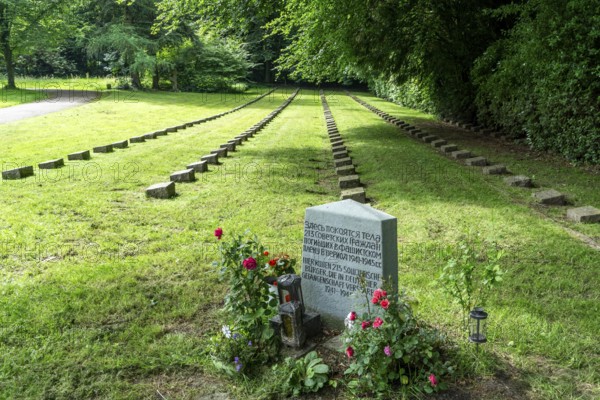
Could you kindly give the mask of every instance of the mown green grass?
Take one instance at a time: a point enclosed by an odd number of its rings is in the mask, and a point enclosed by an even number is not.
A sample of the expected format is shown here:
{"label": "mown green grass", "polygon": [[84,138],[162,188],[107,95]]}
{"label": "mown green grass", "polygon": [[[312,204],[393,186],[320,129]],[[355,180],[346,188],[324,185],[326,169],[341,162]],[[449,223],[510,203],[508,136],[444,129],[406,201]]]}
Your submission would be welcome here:
{"label": "mown green grass", "polygon": [[[507,191],[501,178],[483,176],[478,169],[471,169],[440,155],[429,146],[406,136],[401,130],[389,125],[347,97],[337,96],[338,102],[331,107],[341,129],[346,135],[363,180],[367,183],[367,194],[374,199],[377,207],[399,217],[400,264],[400,283],[410,289],[422,303],[421,317],[446,329],[459,323],[456,311],[439,289],[431,285],[460,236],[478,236],[497,244],[507,252],[503,267],[507,272],[504,284],[494,298],[491,307],[490,333],[493,339],[486,347],[500,356],[514,358],[531,385],[531,390],[542,398],[596,398],[599,393],[600,346],[596,338],[600,323],[597,267],[600,263],[600,254],[567,234],[561,225],[543,217],[526,202],[514,201],[526,196]],[[535,169],[545,172],[548,186],[568,181],[570,189],[591,201],[597,198],[598,177],[573,167],[553,168],[543,163]],[[381,109],[416,124],[432,118],[383,101],[363,93],[362,98]],[[483,146],[473,151],[521,168],[528,163],[506,154],[486,154]],[[560,370],[561,378],[545,375],[552,367]],[[576,228],[598,233],[598,225]]]}
{"label": "mown green grass", "polygon": [[19,89],[8,89],[2,88],[0,91],[0,108],[12,107],[13,106],[42,100],[47,98],[46,94],[40,92],[36,92],[31,90]]}
{"label": "mown green grass", "polygon": [[[217,391],[228,391],[243,399],[274,392],[268,379],[246,382],[225,380],[214,372],[205,353],[208,336],[220,328],[216,315],[226,288],[217,281],[211,262],[217,257],[213,229],[221,225],[228,236],[251,228],[275,252],[285,251],[300,258],[305,208],[339,199],[321,105],[314,92],[306,90],[264,130],[195,183],[177,185],[178,197],[166,201],[145,199],[144,187],[167,180],[170,174],[224,143],[264,117],[290,94],[280,92],[232,115],[111,154],[95,155],[89,163],[69,163],[62,171],[14,182],[0,181],[0,353],[0,398],[100,398],[123,399],[155,398],[157,389],[167,398],[188,399]],[[600,348],[595,334],[600,323],[598,305],[598,253],[565,233],[560,224],[544,217],[506,191],[499,178],[486,177],[442,156],[389,125],[338,91],[328,96],[331,109],[375,207],[398,217],[400,284],[420,301],[419,317],[445,330],[458,345],[462,363],[488,380],[496,370],[514,371],[531,399],[598,398]],[[103,101],[0,128],[3,146],[0,159],[34,163],[233,108],[237,103],[220,104],[218,96],[202,101],[194,95],[140,94],[137,103]],[[460,315],[440,289],[431,284],[463,235],[479,235],[507,250],[505,282],[490,302],[490,341],[478,356],[464,343],[463,334],[457,330]],[[363,99],[405,119],[432,118],[362,94]],[[568,174],[584,174],[572,167]],[[351,398],[343,389],[338,395]],[[485,398],[502,398],[492,393]]]}
{"label": "mown green grass", "polygon": [[[600,243],[600,224],[578,224],[568,221],[565,217],[567,207],[590,205],[600,209],[600,190],[592,190],[599,187],[600,179],[600,172],[573,167],[560,157],[532,152],[522,146],[505,145],[502,141],[443,124],[432,125],[432,116],[410,110],[406,112],[402,109],[402,118],[414,124],[424,127],[428,131],[456,144],[462,149],[466,149],[477,155],[484,156],[495,163],[505,164],[509,170],[516,175],[523,175],[531,177],[534,181],[536,188],[532,190],[524,190],[517,188],[510,188],[499,183],[498,177],[487,177],[488,182],[515,202],[526,204],[570,228],[590,236]],[[570,205],[563,207],[537,207],[531,195],[533,191],[545,190],[551,188],[557,190],[567,195]],[[369,96],[369,102],[386,112],[398,115],[398,106],[384,100]],[[473,168],[475,174],[479,174],[478,168]]]}
{"label": "mown green grass", "polygon": [[[143,191],[149,184],[168,180],[168,175],[252,126],[281,103],[288,94],[271,96],[236,114],[112,154],[94,156],[93,163],[104,173],[98,178],[31,179],[1,184],[0,221],[3,243],[8,243],[2,259],[1,334],[2,362],[0,370],[2,398],[95,398],[134,399],[154,397],[157,388],[169,396],[171,390],[182,390],[180,398],[193,398],[194,393],[215,391],[215,387],[205,387],[203,374],[209,363],[202,353],[206,346],[206,334],[219,328],[213,314],[222,301],[225,288],[217,283],[210,263],[216,256],[213,228],[222,225],[228,235],[251,228],[277,251],[296,251],[286,243],[301,240],[304,209],[309,205],[336,200],[336,192],[314,184],[321,179],[315,168],[328,158],[325,135],[321,129],[320,107],[302,96],[258,136],[245,143],[221,168],[213,168],[196,183],[178,186],[179,197],[169,201],[147,200]],[[115,166],[129,166],[134,173],[126,176],[114,176]],[[216,113],[215,108],[196,105],[194,116]],[[140,111],[139,121],[155,117],[149,100],[146,113]],[[127,118],[132,112],[124,105],[117,116]],[[66,117],[55,114],[49,122],[58,124]],[[101,125],[97,119],[87,119],[91,127]],[[51,153],[66,152],[57,143]],[[197,385],[186,386],[191,378]]]}
{"label": "mown green grass", "polygon": [[117,84],[117,80],[113,78],[90,78],[73,76],[68,78],[39,78],[24,76],[16,77],[16,86],[20,88],[24,88],[36,90],[89,90],[91,91],[106,90],[108,84],[115,88]]}
{"label": "mown green grass", "polygon": [[[26,165],[34,164],[50,159],[65,157],[69,153],[88,149],[168,127],[195,120],[225,111],[247,102],[259,95],[265,93],[264,89],[256,89],[242,95],[236,94],[199,94],[189,93],[181,94],[161,92],[160,93],[117,91],[105,93],[99,101],[89,103],[64,111],[59,115],[51,114],[31,119],[0,125],[0,137],[4,143],[0,156],[1,161]],[[247,110],[242,110],[234,118],[247,114]]]}

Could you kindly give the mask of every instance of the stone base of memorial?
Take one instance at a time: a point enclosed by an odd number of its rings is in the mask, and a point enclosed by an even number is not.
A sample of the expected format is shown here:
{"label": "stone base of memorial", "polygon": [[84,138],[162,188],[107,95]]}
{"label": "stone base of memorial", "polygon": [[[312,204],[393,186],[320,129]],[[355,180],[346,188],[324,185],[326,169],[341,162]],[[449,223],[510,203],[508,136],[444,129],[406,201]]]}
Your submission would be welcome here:
{"label": "stone base of memorial", "polygon": [[[303,316],[303,321],[302,326],[306,334],[306,338],[309,339],[316,336],[320,334],[322,330],[322,324],[320,315],[318,313],[310,312],[306,312]],[[275,316],[276,317],[271,318],[270,323],[272,328],[275,330],[276,334],[279,334],[281,327],[281,323],[282,323],[280,314]]]}

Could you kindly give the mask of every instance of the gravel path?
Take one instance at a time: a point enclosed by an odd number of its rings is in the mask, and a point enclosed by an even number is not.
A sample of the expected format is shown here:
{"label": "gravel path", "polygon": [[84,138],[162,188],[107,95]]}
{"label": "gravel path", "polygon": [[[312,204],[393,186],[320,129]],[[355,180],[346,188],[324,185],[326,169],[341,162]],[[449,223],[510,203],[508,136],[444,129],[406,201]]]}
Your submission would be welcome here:
{"label": "gravel path", "polygon": [[45,90],[49,98],[39,101],[0,109],[0,124],[2,124],[48,114],[79,106],[98,99],[101,93],[97,91],[65,90]]}

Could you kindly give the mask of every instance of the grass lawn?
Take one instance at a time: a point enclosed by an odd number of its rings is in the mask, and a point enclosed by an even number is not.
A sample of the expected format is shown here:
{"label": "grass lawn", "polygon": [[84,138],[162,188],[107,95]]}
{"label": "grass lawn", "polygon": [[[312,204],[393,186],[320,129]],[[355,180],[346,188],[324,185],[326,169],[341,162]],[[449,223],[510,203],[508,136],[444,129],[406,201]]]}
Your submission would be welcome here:
{"label": "grass lawn", "polygon": [[40,101],[46,99],[47,97],[44,93],[36,92],[32,90],[20,89],[8,89],[2,88],[0,91],[0,108],[4,108],[22,104],[31,102]]}
{"label": "grass lawn", "polygon": [[60,78],[45,78],[23,77],[16,77],[16,83],[17,87],[30,89],[33,90],[50,90],[54,89],[71,90],[88,90],[92,91],[105,90],[107,89],[107,84],[110,84],[113,88],[117,86],[117,81],[112,78],[86,78],[82,77]]}
{"label": "grass lawn", "polygon": [[[268,375],[254,381],[230,381],[216,374],[205,352],[209,335],[221,329],[217,317],[226,288],[218,282],[211,263],[217,256],[213,230],[220,225],[227,235],[251,228],[275,253],[285,251],[300,259],[305,207],[336,201],[339,195],[321,104],[315,92],[306,89],[270,125],[195,183],[177,185],[178,197],[167,201],[145,199],[144,189],[151,184],[168,180],[168,176],[258,122],[291,94],[282,90],[234,114],[110,154],[95,155],[88,163],[68,162],[64,169],[20,181],[0,181],[0,398],[107,399],[157,398],[157,390],[169,399],[192,399],[221,390],[240,398],[260,398],[274,391]],[[445,330],[456,343],[465,343],[457,329],[458,311],[432,282],[462,235],[480,235],[507,250],[505,281],[490,303],[490,341],[476,359],[468,345],[457,345],[464,363],[472,362],[479,379],[457,379],[453,393],[484,391],[486,398],[591,399],[600,397],[600,345],[596,337],[600,323],[598,266],[600,254],[565,232],[563,223],[535,210],[518,191],[507,190],[499,178],[480,175],[405,135],[340,92],[328,96],[329,105],[375,207],[398,217],[400,285],[420,300],[419,317]],[[32,164],[231,109],[258,95],[255,91],[251,96],[137,93],[132,101],[105,96],[102,100],[55,114],[0,126],[0,162]],[[588,201],[595,201],[599,177],[568,165],[555,170],[543,162],[518,160],[507,151],[493,156],[528,163],[547,175],[547,185],[569,182],[569,191]],[[360,97],[399,117],[432,121],[430,117],[377,99],[363,92]],[[331,396],[353,398],[342,384]],[[598,225],[581,228],[589,236],[598,236]],[[507,396],[507,384],[516,396]]]}

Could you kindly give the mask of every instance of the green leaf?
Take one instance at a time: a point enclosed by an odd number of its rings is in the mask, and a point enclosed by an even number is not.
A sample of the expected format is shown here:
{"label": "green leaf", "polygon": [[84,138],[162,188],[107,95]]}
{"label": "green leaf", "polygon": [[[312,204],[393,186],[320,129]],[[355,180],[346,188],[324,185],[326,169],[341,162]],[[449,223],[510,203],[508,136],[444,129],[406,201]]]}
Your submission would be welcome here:
{"label": "green leaf", "polygon": [[329,366],[325,364],[320,364],[315,366],[314,367],[314,372],[318,374],[328,374],[330,369],[329,370]]}

